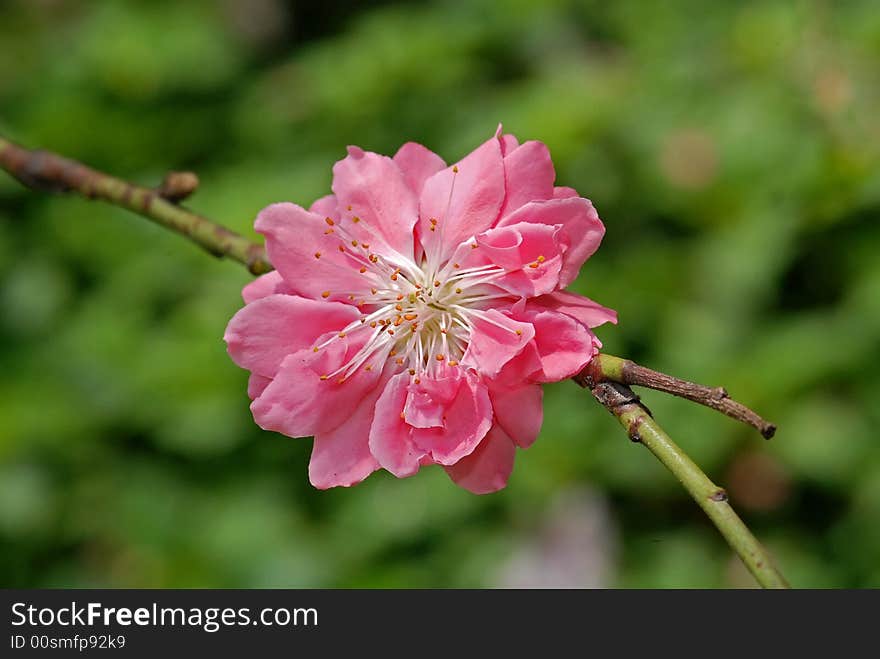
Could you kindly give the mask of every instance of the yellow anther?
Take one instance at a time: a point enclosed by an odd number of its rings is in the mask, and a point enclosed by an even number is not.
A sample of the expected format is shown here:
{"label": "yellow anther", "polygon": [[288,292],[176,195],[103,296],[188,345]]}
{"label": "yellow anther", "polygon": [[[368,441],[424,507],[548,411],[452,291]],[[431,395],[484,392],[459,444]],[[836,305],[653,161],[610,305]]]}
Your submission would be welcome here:
{"label": "yellow anther", "polygon": [[435,279],[434,284],[435,287],[439,287],[441,284],[442,283],[438,280],[436,280]]}
{"label": "yellow anther", "polygon": [[371,292],[373,295],[377,294],[377,289],[375,288],[371,288]]}
{"label": "yellow anther", "polygon": [[393,336],[394,334],[394,330],[389,329],[388,332],[388,334]]}
{"label": "yellow anther", "polygon": [[458,173],[459,171],[459,169],[457,165],[454,165],[452,168],[453,173]]}
{"label": "yellow anther", "polygon": [[398,300],[402,300],[404,296],[403,294],[398,294],[396,298]]}
{"label": "yellow anther", "polygon": [[456,294],[460,294],[462,291],[462,289],[460,288],[456,288],[455,290]]}
{"label": "yellow anther", "polygon": [[410,313],[408,314],[404,314],[403,318],[407,321],[415,320],[417,318],[417,314],[414,314]]}
{"label": "yellow anther", "polygon": [[399,357],[395,360],[398,365],[402,365],[404,363],[404,359],[400,357]]}
{"label": "yellow anther", "polygon": [[452,360],[448,362],[449,365],[454,367],[458,365],[458,361],[454,360]]}
{"label": "yellow anther", "polygon": [[389,351],[389,356],[395,356],[397,353],[398,352],[394,349],[393,349]]}
{"label": "yellow anther", "polygon": [[440,362],[444,361],[445,357],[443,356],[445,355],[439,354],[434,358],[439,362]]}
{"label": "yellow anther", "polygon": [[398,304],[394,306],[397,311],[402,311],[403,309],[402,305],[401,304]]}
{"label": "yellow anther", "polygon": [[544,256],[543,255],[539,255],[537,258],[537,262],[542,263],[546,260]]}
{"label": "yellow anther", "polygon": [[400,415],[399,414],[401,420],[405,420],[405,413],[403,412],[401,412]]}
{"label": "yellow anther", "polygon": [[410,375],[415,375],[415,369],[411,368],[408,371]]}
{"label": "yellow anther", "polygon": [[316,346],[314,347],[313,348],[313,352],[316,352],[316,354],[319,350],[320,349]]}
{"label": "yellow anther", "polygon": [[346,337],[346,333],[344,332],[340,332],[338,335],[339,338],[344,338]]}
{"label": "yellow anther", "polygon": [[321,252],[315,252],[314,256],[317,260],[318,259],[321,257]]}
{"label": "yellow anther", "polygon": [[362,247],[365,249],[369,249],[370,245],[367,243],[361,243]]}
{"label": "yellow anther", "polygon": [[460,264],[456,263],[454,263],[453,266],[455,269],[459,269],[461,267]]}
{"label": "yellow anther", "polygon": [[338,250],[339,248],[339,251],[344,253],[345,250],[343,245],[339,245]]}
{"label": "yellow anther", "polygon": [[375,328],[377,326],[377,322],[375,321],[374,321],[370,323],[370,327],[373,328]]}
{"label": "yellow anther", "polygon": [[534,269],[538,268],[539,265],[536,261],[535,263],[528,264],[530,268]]}
{"label": "yellow anther", "polygon": [[518,329],[514,331],[517,336],[521,336],[522,335],[522,331]]}
{"label": "yellow anther", "polygon": [[357,247],[359,243],[358,242],[357,240],[352,240],[351,243],[353,247]]}
{"label": "yellow anther", "polygon": [[329,217],[325,217],[325,221],[329,226],[333,226],[335,223],[333,219]]}
{"label": "yellow anther", "polygon": [[366,272],[367,268],[364,266],[362,266],[359,270],[360,273],[362,274]]}
{"label": "yellow anther", "polygon": [[438,222],[436,218],[432,218],[428,221],[433,225],[436,225]]}
{"label": "yellow anther", "polygon": [[473,244],[472,244],[469,246],[473,249],[477,249],[478,247],[479,246],[475,243]]}
{"label": "yellow anther", "polygon": [[334,233],[334,231],[332,228],[328,228],[328,229],[324,231],[324,234],[327,235]]}
{"label": "yellow anther", "polygon": [[328,375],[321,375],[320,378],[321,381],[326,381],[328,379]]}
{"label": "yellow anther", "polygon": [[330,291],[325,291],[321,293],[322,298],[327,298],[331,295]]}
{"label": "yellow anther", "polygon": [[[354,224],[360,222],[360,218],[357,216],[353,216],[352,220]],[[350,211],[350,206],[349,209]]]}
{"label": "yellow anther", "polygon": [[373,367],[371,366],[373,365],[368,365],[366,366],[365,367],[365,371],[371,371]]}
{"label": "yellow anther", "polygon": [[352,206],[350,205],[348,205],[347,208],[348,211],[351,211],[352,210]]}

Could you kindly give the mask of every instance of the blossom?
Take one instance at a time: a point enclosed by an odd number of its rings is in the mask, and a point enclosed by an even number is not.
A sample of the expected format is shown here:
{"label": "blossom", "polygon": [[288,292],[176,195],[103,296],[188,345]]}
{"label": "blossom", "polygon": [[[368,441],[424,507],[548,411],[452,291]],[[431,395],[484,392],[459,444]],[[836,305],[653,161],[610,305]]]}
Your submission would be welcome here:
{"label": "blossom", "polygon": [[276,269],[244,287],[245,306],[231,319],[224,338],[233,361],[251,372],[248,388],[254,420],[263,428],[293,437],[315,437],[308,474],[317,488],[354,485],[381,467],[398,477],[412,476],[425,465],[440,464],[456,484],[478,494],[503,489],[512,471],[516,448],[528,448],[537,438],[542,420],[542,383],[558,381],[578,373],[602,346],[591,328],[616,319],[616,313],[584,297],[564,291],[599,245],[605,229],[591,203],[571,188],[554,186],[555,171],[546,145],[533,140],[522,144],[499,129],[495,135],[452,167],[419,143],[407,143],[391,158],[354,147],[333,168],[332,194],[316,201],[308,210],[291,203],[276,203],[259,212],[254,228],[265,236],[266,251]]}

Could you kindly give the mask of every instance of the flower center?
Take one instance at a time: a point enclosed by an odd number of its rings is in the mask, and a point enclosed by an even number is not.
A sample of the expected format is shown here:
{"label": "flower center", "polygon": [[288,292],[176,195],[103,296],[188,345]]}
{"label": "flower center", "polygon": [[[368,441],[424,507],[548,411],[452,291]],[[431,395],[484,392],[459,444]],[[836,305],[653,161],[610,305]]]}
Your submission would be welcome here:
{"label": "flower center", "polygon": [[435,267],[427,257],[418,264],[398,254],[380,256],[369,251],[369,246],[351,239],[335,225],[349,258],[368,283],[368,292],[352,292],[347,296],[362,312],[362,317],[312,349],[317,352],[337,340],[347,338],[360,346],[356,353],[334,372],[321,375],[322,379],[336,378],[341,382],[361,368],[381,370],[387,362],[392,362],[394,371],[407,370],[417,384],[422,376],[435,377],[450,367],[457,368],[468,347],[474,320],[480,318],[497,325],[484,311],[490,300],[511,296],[490,284],[505,272],[495,264],[463,268],[458,262],[447,262]]}

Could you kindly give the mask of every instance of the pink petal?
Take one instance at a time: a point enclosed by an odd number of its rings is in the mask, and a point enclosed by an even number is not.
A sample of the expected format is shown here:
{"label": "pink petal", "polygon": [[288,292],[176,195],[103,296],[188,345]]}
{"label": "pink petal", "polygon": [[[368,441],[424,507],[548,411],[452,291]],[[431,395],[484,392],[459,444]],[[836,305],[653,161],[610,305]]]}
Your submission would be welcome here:
{"label": "pink petal", "polygon": [[506,364],[523,351],[535,335],[535,329],[530,323],[517,321],[492,308],[472,317],[472,330],[468,346],[461,360],[463,366],[473,368],[486,377],[495,377]]}
{"label": "pink petal", "polygon": [[264,429],[278,432],[293,437],[300,437],[324,434],[338,427],[352,415],[360,402],[373,389],[378,386],[381,375],[377,368],[367,372],[363,367],[341,382],[336,376],[322,380],[321,376],[332,372],[351,359],[360,346],[348,339],[341,339],[315,353],[310,348],[292,354],[285,358],[273,380],[258,398],[252,402],[251,408],[255,421]]}
{"label": "pink petal", "polygon": [[512,389],[490,388],[490,395],[496,419],[496,423],[520,448],[528,448],[537,438],[542,424],[543,416],[542,400],[544,391],[540,385],[527,385]]}
{"label": "pink petal", "polygon": [[[340,236],[338,232],[325,233],[330,229],[323,216],[311,213],[294,204],[288,203],[272,204],[260,212],[255,223],[256,230],[266,236],[266,247],[268,256],[276,269],[291,288],[302,296],[314,299],[322,299],[323,293],[329,292],[328,299],[347,301],[350,294],[359,295],[369,291],[371,284],[370,280],[358,272],[361,264],[350,256],[351,248]],[[340,245],[346,251],[340,252]]]}
{"label": "pink petal", "polygon": [[235,363],[255,373],[268,377],[274,377],[283,360],[290,354],[313,346],[317,337],[328,332],[339,331],[360,317],[356,307],[339,303],[313,300],[291,295],[273,294],[250,303],[237,312],[229,322],[224,336],[228,352]]}
{"label": "pink petal", "polygon": [[605,307],[585,297],[566,291],[558,291],[527,301],[527,308],[541,308],[553,310],[564,313],[578,320],[590,328],[596,327],[608,322],[616,324],[618,319],[616,311]]}
{"label": "pink petal", "polygon": [[557,199],[567,198],[572,197],[578,197],[580,196],[577,191],[573,188],[566,186],[556,186],[553,190],[552,198]]}
{"label": "pink petal", "polygon": [[353,414],[335,429],[315,436],[309,467],[309,478],[314,488],[325,489],[338,486],[348,487],[360,482],[380,467],[370,451],[368,440],[377,400],[382,391],[382,387],[376,387],[358,405]]}
{"label": "pink petal", "polygon": [[252,373],[249,377],[248,384],[248,388],[247,392],[249,397],[253,400],[259,397],[272,380],[271,378],[266,377]]}
{"label": "pink petal", "polygon": [[535,345],[539,354],[543,372],[542,382],[553,382],[563,380],[580,372],[598,350],[595,335],[581,323],[566,314],[548,310],[536,312],[527,311],[518,317],[533,324],[535,328]]}
{"label": "pink petal", "polygon": [[310,207],[308,211],[324,217],[329,217],[335,220],[339,220],[338,205],[336,196],[332,194],[319,198]]}
{"label": "pink petal", "polygon": [[551,199],[554,194],[555,171],[549,151],[543,143],[529,140],[504,156],[506,196],[501,212],[502,218],[529,202]]}
{"label": "pink petal", "polygon": [[427,452],[416,447],[412,441],[412,428],[404,420],[402,416],[410,382],[410,375],[402,373],[390,378],[375,406],[375,413],[369,433],[369,448],[373,455],[381,466],[400,478],[413,475],[419,470],[420,462]]}
{"label": "pink petal", "polygon": [[412,443],[427,454],[437,463],[450,466],[472,452],[490,429],[492,422],[492,409],[487,387],[476,379],[462,378],[461,384],[454,400],[445,408],[443,418],[444,428],[413,428],[412,433]]}
{"label": "pink petal", "polygon": [[349,146],[349,156],[334,165],[332,188],[337,197],[340,207],[346,209],[345,216],[350,214],[359,218],[357,225],[358,237],[377,244],[376,249],[386,253],[391,250],[408,259],[413,259],[413,230],[418,218],[418,207],[417,196],[410,187],[401,169],[391,158]]}
{"label": "pink petal", "polygon": [[505,156],[509,154],[519,146],[519,142],[515,136],[511,134],[500,134],[496,133],[496,137],[500,140],[501,145],[502,155]]}
{"label": "pink petal", "polygon": [[555,290],[559,284],[559,277],[563,261],[563,249],[560,243],[561,226],[555,226],[523,222],[518,224],[495,228],[477,235],[475,239],[479,249],[472,251],[484,254],[489,261],[505,269],[508,274],[491,283],[518,296],[531,297]]}
{"label": "pink petal", "polygon": [[258,277],[244,286],[242,290],[242,296],[246,304],[248,304],[256,300],[278,292],[276,289],[283,284],[283,280],[278,270],[274,270]]}
{"label": "pink petal", "polygon": [[511,439],[496,424],[488,433],[473,452],[455,464],[445,468],[451,479],[458,485],[476,494],[489,494],[502,489],[506,486],[513,469],[516,449]]}
{"label": "pink petal", "polygon": [[453,377],[432,378],[424,377],[420,378],[419,384],[410,384],[404,410],[406,423],[415,428],[421,428],[444,427],[445,408],[454,400],[460,387],[461,381],[460,374]]}
{"label": "pink petal", "polygon": [[499,140],[493,137],[475,150],[458,163],[435,174],[425,182],[420,199],[420,209],[419,236],[427,254],[443,262],[461,242],[491,227],[496,220],[504,197],[504,170]]}
{"label": "pink petal", "polygon": [[561,224],[564,228],[564,233],[569,246],[563,257],[563,262],[560,274],[560,288],[565,287],[576,278],[582,265],[598,248],[605,231],[596,211],[589,200],[577,196],[540,202],[531,202],[501,220],[498,226],[507,226],[522,222],[554,225]]}
{"label": "pink petal", "polygon": [[406,181],[412,191],[419,196],[426,180],[433,175],[446,167],[446,163],[441,157],[425,147],[415,142],[407,142],[398,150],[393,159],[403,173]]}
{"label": "pink petal", "polygon": [[523,350],[506,364],[492,381],[499,387],[514,388],[521,386],[525,383],[544,381],[542,362],[534,340],[527,344]]}

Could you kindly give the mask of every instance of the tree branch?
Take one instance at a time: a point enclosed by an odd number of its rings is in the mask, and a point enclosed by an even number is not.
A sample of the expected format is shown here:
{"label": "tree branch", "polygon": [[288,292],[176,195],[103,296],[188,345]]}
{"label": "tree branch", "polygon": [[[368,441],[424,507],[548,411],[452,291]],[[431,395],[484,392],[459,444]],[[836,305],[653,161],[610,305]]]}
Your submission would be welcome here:
{"label": "tree branch", "polygon": [[[768,555],[727,502],[727,494],[706,476],[657,424],[628,385],[645,386],[679,396],[712,408],[756,428],[769,440],[776,428],[745,406],[730,399],[723,388],[712,388],[675,378],[610,355],[598,354],[573,380],[593,393],[594,397],[620,421],[632,440],[644,444],[676,477],[710,518],[761,585],[770,588],[788,588],[784,579],[772,565]],[[90,199],[99,199],[137,213],[192,240],[212,255],[230,258],[244,265],[255,275],[271,271],[263,246],[176,204],[195,190],[199,181],[193,173],[171,171],[158,189],[141,187],[90,168],[83,164],[50,152],[26,149],[0,137],[0,167],[26,186],[38,191],[77,193]]]}
{"label": "tree branch", "polygon": [[777,430],[775,425],[765,420],[749,408],[730,398],[724,387],[710,387],[679,379],[661,372],[652,370],[625,359],[605,354],[598,354],[575,379],[583,386],[594,386],[586,383],[586,379],[595,384],[608,381],[633,386],[642,386],[672,394],[714,409],[734,419],[751,426],[758,430],[765,439],[771,439]]}
{"label": "tree branch", "polygon": [[712,482],[656,422],[649,411],[628,386],[617,382],[593,382],[587,377],[575,379],[582,386],[588,387],[598,402],[614,415],[626,430],[631,440],[643,444],[681,483],[696,502],[701,507],[762,587],[780,589],[789,587],[784,578],[773,565],[770,556],[728,503],[727,492]]}
{"label": "tree branch", "polygon": [[47,151],[25,149],[0,136],[0,166],[24,185],[38,191],[58,193],[76,193],[90,199],[98,199],[127,209],[145,217],[190,239],[214,256],[231,258],[245,265],[251,273],[257,275],[270,271],[272,267],[263,247],[230,230],[180,206],[175,202],[182,199],[192,192],[197,184],[193,174],[178,172],[170,174],[159,189],[141,187],[88,167],[81,163]]}

